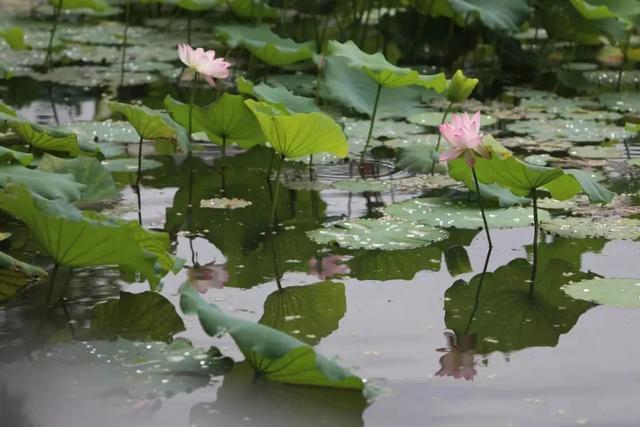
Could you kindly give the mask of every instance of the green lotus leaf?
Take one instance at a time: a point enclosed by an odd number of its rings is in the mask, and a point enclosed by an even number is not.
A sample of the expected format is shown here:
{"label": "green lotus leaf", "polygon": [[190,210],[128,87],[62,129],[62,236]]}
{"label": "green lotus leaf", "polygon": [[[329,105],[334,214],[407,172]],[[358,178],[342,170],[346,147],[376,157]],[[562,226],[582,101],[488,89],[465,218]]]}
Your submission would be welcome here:
{"label": "green lotus leaf", "polygon": [[619,18],[628,17],[640,14],[640,4],[634,0],[570,0],[571,3],[578,12],[587,20],[597,20],[611,18]]}
{"label": "green lotus leaf", "polygon": [[[605,36],[612,40],[624,40],[627,32],[626,25],[621,20],[614,18],[592,19],[586,19],[574,6],[571,2],[559,2],[555,0],[544,0],[541,5],[543,25],[550,37],[559,40],[571,41],[582,44],[601,44],[600,37]],[[592,5],[596,1],[589,1]]]}
{"label": "green lotus leaf", "polygon": [[448,86],[444,92],[444,95],[449,102],[456,103],[464,102],[471,94],[477,85],[479,80],[475,78],[467,78],[461,70],[457,70],[452,79],[448,82]]}
{"label": "green lotus leaf", "polygon": [[212,8],[216,6],[221,3],[221,0],[178,0],[174,3],[179,7],[188,11],[197,12],[207,10]]}
{"label": "green lotus leaf", "polygon": [[38,170],[58,174],[72,174],[77,182],[84,185],[81,195],[80,200],[85,201],[101,201],[117,199],[119,191],[111,174],[97,159],[83,156],[73,159],[62,159],[45,153],[38,163]]}
{"label": "green lotus leaf", "polygon": [[96,12],[107,12],[110,8],[109,4],[104,0],[47,0],[50,4],[57,7],[61,3],[64,10],[83,9],[88,9],[92,10]]}
{"label": "green lotus leaf", "polygon": [[22,28],[17,26],[7,28],[0,28],[0,38],[4,39],[10,47],[11,49],[18,50],[23,50],[29,47],[24,40],[24,32]]}
{"label": "green lotus leaf", "polygon": [[350,249],[370,249],[393,250],[417,248],[445,239],[449,234],[444,230],[423,224],[407,222],[391,219],[357,219],[335,223],[330,226],[311,231],[307,234],[311,239],[321,244],[335,243],[342,247]]}
{"label": "green lotus leaf", "polygon": [[[435,145],[423,144],[416,144],[406,147],[401,147],[398,152],[396,166],[401,169],[406,170],[410,172],[426,174],[431,172],[434,161],[437,155],[435,149]],[[437,161],[435,171],[440,172],[444,171],[443,165]]]}
{"label": "green lotus leaf", "polygon": [[271,7],[265,2],[257,2],[253,0],[226,0],[227,3],[235,15],[236,15],[242,18],[276,18],[279,14],[278,9]]}
{"label": "green lotus leaf", "polygon": [[5,162],[9,163],[13,161],[17,161],[19,163],[24,166],[28,166],[33,160],[33,154],[14,150],[0,145],[0,162]]}
{"label": "green lotus leaf", "polygon": [[52,151],[65,152],[73,156],[79,155],[80,151],[76,135],[62,130],[43,125],[33,123],[25,119],[4,113],[0,111],[0,121],[7,125],[27,143],[38,149],[46,151]]}
{"label": "green lotus leaf", "polygon": [[173,335],[185,330],[184,323],[177,313],[173,304],[163,296],[153,291],[147,291],[136,294],[121,292],[119,299],[110,299],[100,303],[93,308],[89,335],[90,339],[110,340],[120,338],[136,340],[169,342]]}
{"label": "green lotus leaf", "polygon": [[307,97],[296,95],[283,86],[272,87],[263,83],[255,85],[252,82],[241,77],[237,82],[239,92],[256,98],[260,101],[272,104],[285,112],[298,113],[322,112],[316,105],[314,100]]}
{"label": "green lotus leaf", "polygon": [[459,17],[458,21],[463,22],[467,20],[469,16],[478,18],[484,26],[494,31],[503,32],[516,32],[529,16],[532,10],[526,0],[449,0],[449,4],[451,8]]}
{"label": "green lotus leaf", "polygon": [[[554,199],[566,200],[581,192],[585,192],[592,202],[607,203],[612,199],[614,194],[601,186],[586,174],[574,171],[564,171],[559,168],[552,168],[530,165],[512,156],[503,158],[493,153],[491,159],[477,158],[475,167],[479,182],[487,184],[496,184],[508,189],[516,195],[528,197],[533,190],[542,189],[549,191]],[[464,182],[468,188],[474,189],[471,171],[463,159],[457,159],[449,162],[449,173],[452,178]]]}
{"label": "green lotus leaf", "polygon": [[311,59],[315,53],[315,46],[311,43],[298,43],[289,38],[283,38],[271,31],[269,27],[265,25],[255,26],[233,25],[224,25],[216,28],[217,34],[231,47],[244,47],[262,61],[272,66],[281,66]]}
{"label": "green lotus leaf", "polygon": [[[457,201],[440,198],[420,198],[390,205],[385,208],[385,214],[407,221],[415,221],[436,227],[478,229],[483,228],[483,222],[478,204],[465,201]],[[490,229],[527,227],[533,224],[533,213],[530,208],[514,207],[503,209],[499,208],[485,207],[485,212]],[[545,211],[539,211],[539,218],[549,219],[550,215]]]}
{"label": "green lotus leaf", "polygon": [[640,279],[618,278],[593,278],[593,279],[576,282],[566,285],[561,289],[571,297],[575,299],[606,305],[627,308],[640,308]]}
{"label": "green lotus leaf", "polygon": [[141,138],[150,140],[165,141],[169,141],[179,146],[186,153],[190,152],[191,148],[189,138],[186,131],[167,114],[159,111],[152,110],[144,106],[138,106],[111,101],[108,104],[111,111],[123,114],[136,130]]}
{"label": "green lotus leaf", "polygon": [[162,342],[144,342],[121,339],[110,341],[75,341],[55,345],[51,344],[31,354],[28,361],[13,363],[3,374],[34,391],[38,390],[44,396],[55,394],[60,398],[77,400],[79,388],[85,396],[99,396],[100,402],[115,410],[124,410],[131,407],[131,403],[151,405],[161,399],[181,393],[189,393],[209,385],[213,376],[221,376],[234,365],[230,358],[223,358],[217,348],[206,349],[195,347],[187,340],[179,338],[169,344]]}
{"label": "green lotus leaf", "polygon": [[440,93],[444,92],[447,87],[447,81],[443,73],[432,75],[422,75],[416,71],[409,68],[404,68],[398,67],[388,62],[382,53],[378,53],[371,55],[361,51],[353,41],[342,43],[333,40],[329,42],[329,55],[345,59],[350,67],[360,70],[368,75],[379,85],[386,88],[396,88],[415,85],[420,86],[426,89],[433,89]]}
{"label": "green lotus leaf", "polygon": [[572,119],[529,120],[520,121],[507,125],[507,129],[519,135],[530,135],[541,141],[550,140],[567,140],[578,143],[597,143],[609,140],[623,140],[631,136],[624,128],[613,125],[600,123],[594,120],[587,120],[579,119],[574,116]]}
{"label": "green lotus leaf", "polygon": [[619,240],[630,239],[635,240],[640,239],[640,220],[627,218],[605,217],[555,217],[541,222],[541,228],[550,233],[563,237],[580,239],[589,238],[603,238],[611,240]]}
{"label": "green lotus leaf", "polygon": [[322,113],[306,113],[286,114],[270,105],[252,100],[246,100],[246,105],[251,109],[258,121],[267,141],[271,144],[275,151],[287,158],[294,159],[318,153],[332,153],[341,158],[348,156],[348,146],[346,138],[340,126],[328,116]]}
{"label": "green lotus leaf", "polygon": [[301,286],[291,286],[280,289],[270,294],[264,302],[264,311],[259,323],[297,337],[302,341],[313,346],[319,343],[321,339],[328,336],[334,331],[338,329],[339,322],[346,312],[346,301],[344,284],[330,281],[325,281],[319,283]]}
{"label": "green lotus leaf", "polygon": [[40,170],[27,168],[20,166],[0,166],[0,187],[5,187],[12,183],[25,185],[30,190],[43,197],[50,200],[62,200],[68,202],[74,202],[80,200],[83,192],[87,186],[76,181],[74,175],[69,173],[61,174],[52,173]]}
{"label": "green lotus leaf", "polygon": [[13,298],[24,289],[32,282],[48,274],[38,267],[20,261],[0,251],[0,304],[1,304]]}
{"label": "green lotus leaf", "polygon": [[135,128],[128,121],[118,121],[109,120],[105,121],[81,122],[74,123],[70,123],[64,126],[63,129],[76,134],[78,138],[79,143],[85,142],[98,143],[138,143],[139,137]]}
{"label": "green lotus leaf", "polygon": [[340,366],[335,362],[315,352],[313,348],[293,337],[270,327],[249,321],[232,317],[224,313],[216,305],[207,303],[201,298],[193,287],[187,285],[183,290],[180,303],[183,311],[187,314],[197,315],[203,328],[209,335],[216,336],[225,332],[229,333],[255,371],[267,379],[288,384],[349,389],[366,393],[368,389],[363,380]]}
{"label": "green lotus leaf", "polygon": [[176,269],[176,261],[169,253],[169,239],[167,234],[145,230],[135,222],[111,219],[93,212],[86,211],[82,212],[63,201],[49,201],[37,195],[32,194],[26,187],[10,183],[0,194],[0,209],[25,223],[39,243],[58,264],[74,268],[103,265],[115,265],[128,273],[138,273],[154,287],[158,285],[162,277],[169,271]]}
{"label": "green lotus leaf", "polygon": [[366,179],[353,179],[349,180],[334,181],[330,187],[338,190],[356,193],[367,192],[372,192],[389,191],[392,187],[391,183],[382,180]]}
{"label": "green lotus leaf", "polygon": [[[217,101],[204,108],[194,106],[192,112],[192,132],[205,132],[210,141],[219,145],[236,144],[245,149],[255,145],[264,144],[264,137],[258,122],[252,112],[245,104],[243,96],[224,93]],[[167,95],[164,101],[164,105],[174,119],[186,129],[189,125],[189,105],[180,102]]]}
{"label": "green lotus leaf", "polygon": [[[325,60],[325,66],[320,86],[321,96],[329,100],[353,109],[359,113],[371,116],[378,86],[374,80],[367,78],[362,78],[362,72],[349,66],[347,58],[328,56]],[[422,87],[409,86],[388,90],[381,90],[377,114],[377,118],[401,118],[424,111],[424,107],[420,102],[423,91]]]}

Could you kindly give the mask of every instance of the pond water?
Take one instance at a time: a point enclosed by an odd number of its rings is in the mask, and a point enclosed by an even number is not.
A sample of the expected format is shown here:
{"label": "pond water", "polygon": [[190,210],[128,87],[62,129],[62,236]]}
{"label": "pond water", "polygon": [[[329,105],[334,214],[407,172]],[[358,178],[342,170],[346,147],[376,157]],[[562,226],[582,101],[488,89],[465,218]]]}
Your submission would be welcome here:
{"label": "pond water", "polygon": [[[152,311],[111,312],[112,321],[123,321],[117,338],[91,339],[98,326],[94,307],[103,302],[149,291],[149,282],[129,283],[131,276],[111,267],[58,268],[24,225],[3,215],[1,225],[12,237],[2,250],[49,271],[48,276],[5,299],[8,280],[0,278],[0,423],[2,427],[221,426],[510,426],[634,426],[640,419],[637,392],[640,382],[640,341],[634,338],[640,325],[639,296],[631,291],[625,307],[591,302],[588,296],[573,299],[562,287],[597,277],[640,280],[639,201],[638,143],[623,123],[637,119],[637,110],[613,107],[603,96],[565,96],[523,85],[509,86],[517,75],[483,87],[483,101],[466,101],[465,109],[484,109],[483,129],[530,163],[581,169],[618,195],[609,208],[594,207],[583,199],[572,199],[573,205],[542,199],[542,216],[554,227],[554,219],[564,215],[590,219],[587,225],[543,229],[535,249],[532,208],[509,211],[508,226],[491,228],[491,250],[476,207],[468,210],[475,197],[459,182],[398,166],[398,148],[435,144],[435,129],[446,106],[427,96],[406,106],[391,99],[374,131],[372,156],[362,169],[356,163],[367,137],[369,120],[328,103],[321,108],[342,125],[349,139],[352,161],[317,155],[312,169],[302,162],[288,162],[281,175],[282,186],[275,192],[273,151],[261,145],[244,150],[232,145],[224,152],[197,133],[192,156],[146,140],[140,151],[150,163],[136,187],[136,168],[111,173],[119,189],[115,202],[79,205],[168,234],[171,253],[185,261],[183,267],[167,274],[157,292],[173,305],[185,328],[163,340],[128,340],[144,320],[160,328],[175,314]],[[35,79],[24,69],[37,63],[30,53],[14,66],[15,77],[0,81],[0,97],[28,121],[80,132],[81,123],[89,123],[89,141],[118,147],[117,157],[137,158],[139,146],[131,125],[111,121],[108,131],[94,124],[109,118],[105,97],[161,109],[166,94],[186,101],[190,85],[177,81],[181,70],[167,52],[182,25],[161,33],[162,21],[133,30],[162,37],[158,51],[146,52],[151,71],[131,71],[129,84],[115,90],[116,71],[87,71],[97,56],[117,65],[112,45],[97,53],[78,38],[100,37],[65,24],[60,31],[72,47],[58,49],[59,66]],[[349,389],[283,385],[257,375],[229,334],[211,337],[197,318],[181,309],[181,294],[187,286],[234,317],[271,326],[309,344],[377,389],[377,396],[369,400]],[[400,203],[431,197],[437,206],[450,206],[438,214],[457,226],[431,244],[411,245],[420,230],[393,232],[395,214],[414,215],[417,207]],[[307,97],[312,74],[289,70],[267,78]],[[215,91],[199,84],[195,98],[200,106],[217,99]],[[40,40],[48,27],[30,26],[35,52],[44,54]],[[348,221],[369,218],[385,230],[361,232],[365,225]],[[0,66],[19,54],[0,44]],[[636,72],[629,70],[624,93],[634,95]],[[194,40],[207,39],[201,21],[194,21]],[[554,81],[535,86],[574,94]],[[329,244],[313,232],[324,227],[333,231]],[[611,72],[589,78],[606,87]],[[504,220],[494,202],[489,221]],[[5,132],[0,140],[16,145],[14,135]],[[105,38],[122,28],[105,27]],[[269,219],[275,202],[275,228]],[[211,208],[212,201],[232,206]]]}

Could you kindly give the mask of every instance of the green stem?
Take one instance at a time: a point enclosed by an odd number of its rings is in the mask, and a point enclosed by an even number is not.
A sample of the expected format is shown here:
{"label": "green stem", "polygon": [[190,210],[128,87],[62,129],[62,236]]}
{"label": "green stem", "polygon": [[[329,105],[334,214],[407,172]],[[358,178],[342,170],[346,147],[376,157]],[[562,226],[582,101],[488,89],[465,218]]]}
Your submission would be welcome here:
{"label": "green stem", "polygon": [[124,69],[125,65],[126,53],[128,33],[128,29],[130,17],[130,13],[131,1],[127,0],[125,16],[125,25],[123,38],[122,49],[121,67],[120,86],[123,86],[124,80]]}
{"label": "green stem", "polygon": [[226,158],[226,137],[224,134],[222,137],[222,157],[225,158]]}
{"label": "green stem", "polygon": [[[442,117],[440,124],[444,124],[452,108],[454,102],[450,102],[447,107]],[[438,132],[438,136],[437,143],[435,149],[436,154],[439,150],[442,137],[442,133]],[[435,160],[432,164],[430,172],[432,176],[434,174],[435,166]]]}
{"label": "green stem", "polygon": [[536,279],[537,273],[538,251],[539,229],[539,224],[537,202],[537,191],[534,189],[532,192],[532,200],[534,219],[534,228],[533,251],[533,264],[530,282],[529,293],[529,299],[531,300],[533,297],[533,292],[534,286]]}
{"label": "green stem", "polygon": [[379,100],[382,88],[382,87],[379,83],[378,85],[372,113],[370,125],[366,142],[360,158],[359,167],[362,169],[370,142],[372,135],[376,117]]}
{"label": "green stem", "polygon": [[196,72],[193,77],[192,83],[191,84],[190,97],[188,117],[188,135],[189,141],[192,141],[192,115],[195,96],[196,85],[197,81],[198,73]]}
{"label": "green stem", "polygon": [[53,288],[54,290],[56,276],[59,268],[59,264],[56,262],[54,265],[52,272],[46,299],[46,305],[49,306],[53,293]]}
{"label": "green stem", "polygon": [[471,167],[473,177],[476,191],[483,221],[486,235],[488,240],[488,244],[491,249],[493,246],[485,213],[483,200],[481,194],[480,188],[475,169],[475,167]]}
{"label": "green stem", "polygon": [[45,64],[44,64],[46,71],[50,68],[52,56],[53,41],[57,28],[63,5],[64,0],[58,0],[60,1],[55,9],[54,16],[54,22],[51,31],[47,49],[47,53],[45,59]]}
{"label": "green stem", "polygon": [[143,137],[141,136],[139,140],[138,155],[138,165],[137,174],[136,187],[139,187],[139,184],[141,180],[141,171],[142,159],[142,155]]}
{"label": "green stem", "polygon": [[626,64],[629,46],[630,42],[631,32],[630,30],[627,34],[624,51],[623,52],[623,61],[621,65],[620,64],[620,69],[618,74],[617,85],[617,92],[621,92],[621,85],[623,73]]}
{"label": "green stem", "polygon": [[281,172],[284,162],[284,156],[282,156],[279,164],[277,169],[276,178],[276,185],[273,202],[272,201],[271,224],[275,226],[276,210],[277,206],[279,197],[280,181],[280,176]]}

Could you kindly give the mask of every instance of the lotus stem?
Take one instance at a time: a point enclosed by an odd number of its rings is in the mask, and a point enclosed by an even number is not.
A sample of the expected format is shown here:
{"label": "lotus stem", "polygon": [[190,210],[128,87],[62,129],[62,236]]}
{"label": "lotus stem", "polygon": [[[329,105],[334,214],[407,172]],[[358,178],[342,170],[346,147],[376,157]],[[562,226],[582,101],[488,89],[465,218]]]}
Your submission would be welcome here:
{"label": "lotus stem", "polygon": [[310,182],[313,182],[313,155],[312,153],[309,157],[309,178]]}
{"label": "lotus stem", "polygon": [[125,25],[123,37],[122,50],[121,67],[120,86],[123,86],[124,80],[124,70],[125,64],[127,43],[128,33],[128,29],[130,17],[131,0],[127,0],[126,6],[125,19]]}
{"label": "lotus stem", "polygon": [[[447,107],[442,117],[440,124],[444,124],[453,106],[453,102],[450,102]],[[439,131],[438,133],[438,137],[437,142],[435,149],[436,153],[439,151],[442,135]],[[435,160],[432,164],[430,174],[434,176],[435,166]]]}
{"label": "lotus stem", "polygon": [[192,115],[195,96],[196,85],[197,81],[198,73],[194,73],[193,79],[191,84],[190,93],[190,97],[188,117],[188,138],[191,143],[192,140]]}
{"label": "lotus stem", "polygon": [[362,152],[359,164],[359,168],[362,169],[370,142],[372,135],[376,117],[379,100],[382,88],[382,87],[379,83],[378,86],[374,103],[368,134],[365,146]]}
{"label": "lotus stem", "polygon": [[46,299],[46,305],[49,306],[53,294],[53,290],[55,285],[55,281],[59,268],[59,264],[56,262],[54,265],[52,272]]}
{"label": "lotus stem", "polygon": [[137,172],[136,187],[140,187],[139,186],[141,179],[142,154],[143,138],[141,135],[139,140],[138,155],[138,167]]}
{"label": "lotus stem", "polygon": [[485,213],[483,200],[481,194],[480,188],[475,169],[475,167],[471,167],[472,173],[477,194],[484,226],[485,231],[487,238],[489,247],[492,248],[493,246]]}
{"label": "lotus stem", "polygon": [[280,178],[281,172],[284,162],[284,156],[282,156],[277,169],[275,183],[276,184],[273,202],[272,203],[271,219],[270,221],[272,225],[274,225],[276,216],[276,210],[278,202],[280,186]]}
{"label": "lotus stem", "polygon": [[52,56],[53,41],[57,28],[63,5],[64,0],[59,0],[59,2],[55,9],[54,16],[54,20],[52,28],[50,34],[44,66],[47,71],[50,67]]}
{"label": "lotus stem", "polygon": [[532,198],[533,211],[534,219],[534,228],[533,251],[533,263],[530,282],[529,293],[529,299],[532,300],[533,296],[533,292],[534,286],[536,279],[537,273],[538,251],[539,229],[539,224],[537,202],[537,191],[534,189],[531,194]]}
{"label": "lotus stem", "polygon": [[625,43],[625,45],[623,53],[623,60],[618,74],[617,83],[617,89],[616,87],[617,92],[621,92],[623,71],[626,64],[631,35],[631,31],[628,31]]}

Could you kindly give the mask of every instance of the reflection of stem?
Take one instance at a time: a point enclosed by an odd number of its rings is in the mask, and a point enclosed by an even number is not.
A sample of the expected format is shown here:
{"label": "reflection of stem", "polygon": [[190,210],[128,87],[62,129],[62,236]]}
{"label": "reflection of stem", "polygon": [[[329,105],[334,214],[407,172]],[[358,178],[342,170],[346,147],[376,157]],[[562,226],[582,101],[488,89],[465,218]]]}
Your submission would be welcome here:
{"label": "reflection of stem", "polygon": [[137,204],[138,210],[137,208],[139,226],[142,226],[142,218],[141,199],[141,192],[140,187],[141,186],[137,185],[135,187],[134,186],[137,197]]}
{"label": "reflection of stem", "polygon": [[480,295],[484,280],[487,270],[489,261],[492,251],[492,246],[489,246],[482,272],[480,276],[478,287],[476,291],[475,299],[473,308],[468,319],[465,329],[464,335],[468,335],[469,330],[476,313],[479,307]]}
{"label": "reflection of stem", "polygon": [[224,134],[222,137],[222,157],[225,158],[226,158],[226,137]]}
{"label": "reflection of stem", "polygon": [[490,248],[493,247],[485,212],[483,200],[481,194],[481,192],[475,169],[474,167],[471,167],[473,177],[476,190],[481,211],[481,213],[488,242]]}
{"label": "reflection of stem", "polygon": [[[444,124],[452,108],[454,102],[450,102],[447,107],[442,117],[440,124]],[[435,149],[436,154],[439,151],[442,135],[440,131],[438,131],[438,136],[437,143]],[[436,165],[435,160],[433,160],[430,172],[432,176],[434,174],[435,166]]]}
{"label": "reflection of stem", "polygon": [[72,337],[75,341],[76,337],[76,334],[72,319],[69,310],[68,310],[64,296],[60,296],[60,304],[66,317],[68,326]]}
{"label": "reflection of stem", "polygon": [[313,182],[313,157],[312,153],[309,157],[309,178],[310,182]]}
{"label": "reflection of stem", "polygon": [[188,117],[188,136],[190,143],[192,140],[192,116],[194,101],[198,73],[196,72],[193,77],[192,83],[191,84],[190,99]]}
{"label": "reflection of stem", "polygon": [[56,262],[54,265],[51,275],[51,279],[50,281],[46,299],[46,305],[49,306],[53,293],[53,288],[54,290],[56,276],[59,269],[59,264]]}
{"label": "reflection of stem", "polygon": [[366,142],[363,150],[361,156],[359,165],[360,169],[362,169],[370,142],[372,135],[375,122],[380,95],[382,87],[379,83],[378,85],[372,113],[370,125]]}
{"label": "reflection of stem", "polygon": [[59,126],[60,122],[54,96],[53,95],[53,85],[49,83],[48,88],[48,93],[53,115],[57,126]]}
{"label": "reflection of stem", "polygon": [[272,202],[271,223],[274,226],[276,215],[276,209],[278,204],[280,185],[280,176],[284,161],[284,156],[282,156],[279,164],[277,170],[275,181],[275,185],[276,185],[275,189],[274,198]]}
{"label": "reflection of stem", "polygon": [[529,293],[529,299],[532,300],[533,298],[533,292],[536,279],[537,272],[538,252],[538,241],[539,225],[537,203],[537,191],[534,189],[532,192],[532,199],[534,219],[534,229],[533,252],[533,263],[530,282]]}
{"label": "reflection of stem", "polygon": [[623,53],[623,60],[618,74],[617,85],[617,92],[621,92],[621,85],[624,67],[625,67],[627,58],[630,41],[631,33],[631,31],[628,31],[626,39],[625,46]]}
{"label": "reflection of stem", "polygon": [[122,49],[121,67],[120,86],[123,86],[124,80],[124,72],[126,53],[127,44],[128,30],[130,15],[131,0],[127,0],[125,16],[125,25],[123,38]]}
{"label": "reflection of stem", "polygon": [[62,9],[64,0],[59,0],[57,7],[55,8],[54,17],[54,22],[51,31],[47,49],[47,53],[45,59],[45,68],[47,71],[50,67],[52,56],[53,41],[58,24]]}

